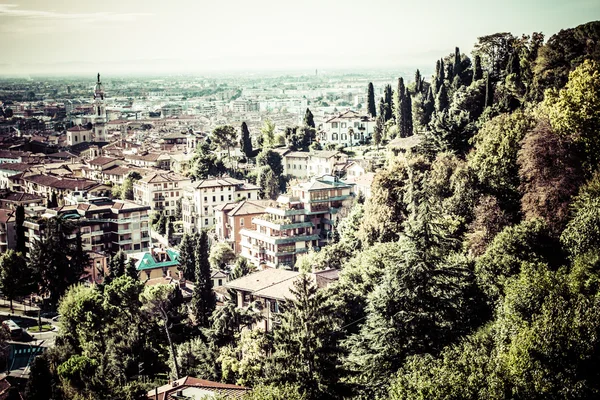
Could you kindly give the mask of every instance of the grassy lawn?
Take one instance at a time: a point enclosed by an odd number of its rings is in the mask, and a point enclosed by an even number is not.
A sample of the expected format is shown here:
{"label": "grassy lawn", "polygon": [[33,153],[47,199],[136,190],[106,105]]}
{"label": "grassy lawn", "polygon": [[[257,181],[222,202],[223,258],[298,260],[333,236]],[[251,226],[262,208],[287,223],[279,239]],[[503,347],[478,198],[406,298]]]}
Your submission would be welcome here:
{"label": "grassy lawn", "polygon": [[54,330],[52,325],[47,325],[43,324],[41,328],[42,328],[41,331],[39,330],[39,326],[36,325],[29,328],[28,329],[29,332],[43,332]]}

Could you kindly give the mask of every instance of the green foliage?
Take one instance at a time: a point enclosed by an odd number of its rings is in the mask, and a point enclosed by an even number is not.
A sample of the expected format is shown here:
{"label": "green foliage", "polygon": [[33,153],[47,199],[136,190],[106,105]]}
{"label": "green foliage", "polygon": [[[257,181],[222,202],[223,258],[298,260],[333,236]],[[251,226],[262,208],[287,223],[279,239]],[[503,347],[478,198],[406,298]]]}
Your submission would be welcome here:
{"label": "green foliage", "polygon": [[570,73],[587,59],[600,61],[600,22],[594,21],[568,29],[564,29],[549,38],[545,46],[540,44],[536,46],[534,54],[539,56],[535,60],[533,83],[534,99],[541,99],[546,89],[560,89],[567,83]]}
{"label": "green foliage", "polygon": [[306,396],[300,393],[300,390],[297,385],[289,384],[275,384],[267,385],[261,384],[253,388],[251,392],[243,396],[242,400],[307,400]]}
{"label": "green foliage", "polygon": [[371,81],[368,85],[367,98],[367,111],[371,118],[375,118],[377,115],[375,103],[374,87]]}
{"label": "green foliage", "polygon": [[517,157],[521,141],[533,126],[533,121],[530,115],[520,111],[509,114],[504,114],[485,122],[478,133],[473,137],[474,151],[469,154],[468,161],[476,175],[485,192],[493,195],[500,201],[501,207],[512,215],[516,214],[519,209],[520,195],[518,189],[520,183],[518,173]]}
{"label": "green foliage", "polygon": [[198,145],[190,162],[191,166],[190,175],[193,179],[198,180],[205,179],[211,176],[220,176],[225,172],[225,168],[221,160],[218,160],[217,156],[211,151],[211,147],[206,141]]}
{"label": "green foliage", "polygon": [[17,205],[15,212],[15,223],[16,241],[15,250],[25,255],[26,249],[25,229],[23,225],[25,220],[25,211],[23,205]]}
{"label": "green foliage", "polygon": [[189,341],[179,344],[176,351],[178,363],[180,367],[180,376],[186,376],[201,377],[202,379],[213,380],[218,380],[221,374],[217,360],[218,352],[214,345],[205,343],[201,338],[194,338]]}
{"label": "green foliage", "polygon": [[270,167],[273,172],[275,176],[280,177],[283,173],[283,169],[282,158],[280,154],[274,151],[269,149],[265,149],[257,156],[256,161],[258,166],[261,167],[266,166]]}
{"label": "green foliage", "polygon": [[573,216],[567,225],[561,236],[561,241],[572,257],[576,257],[584,254],[590,251],[600,248],[600,197],[585,195],[578,198],[575,204]]}
{"label": "green foliage", "polygon": [[275,146],[275,125],[273,121],[267,118],[264,122],[261,128],[262,142],[263,149],[271,148]]}
{"label": "green foliage", "polygon": [[39,240],[34,241],[29,260],[29,266],[41,289],[49,294],[49,301],[53,306],[57,305],[60,298],[71,284],[78,283],[87,264],[87,259],[81,247],[81,235],[76,235],[76,241],[68,238],[75,228],[70,221],[59,218],[51,218],[42,221],[43,232]]}
{"label": "green foliage", "polygon": [[228,153],[228,159],[230,167],[231,165],[231,148],[234,147],[237,141],[237,133],[234,127],[229,125],[219,126],[214,129],[211,136],[214,142],[218,147],[222,149],[226,149]]}
{"label": "green foliage", "polygon": [[20,253],[16,253],[14,250],[10,249],[0,256],[0,290],[5,298],[9,300],[11,311],[13,308],[12,301],[20,296],[32,293],[34,289],[31,272],[27,266],[24,258]]}
{"label": "green foliage", "polygon": [[332,309],[331,304],[327,302],[323,291],[318,291],[313,279],[308,274],[302,274],[294,283],[291,293],[293,298],[287,300],[281,318],[281,324],[274,330],[274,351],[271,362],[269,379],[279,383],[298,384],[301,390],[307,399],[330,398],[328,399],[343,398],[344,393],[338,381],[341,371],[337,361],[342,353],[337,341],[339,334],[336,323],[332,316]]}
{"label": "green foliage", "polygon": [[211,276],[209,257],[209,247],[207,234],[203,231],[200,235],[197,245],[195,259],[196,257],[195,285],[191,302],[191,307],[195,322],[199,327],[208,327],[210,316],[214,310],[216,305],[216,300],[212,290],[213,284]]}
{"label": "green foliage", "polygon": [[264,166],[259,169],[256,184],[261,187],[260,194],[262,199],[276,199],[280,192],[279,179],[273,171],[269,166]]}
{"label": "green foliage", "polygon": [[217,243],[212,246],[210,250],[209,261],[212,268],[217,270],[221,270],[226,269],[225,267],[234,260],[236,256],[234,252],[228,244],[224,243]]}
{"label": "green foliage", "polygon": [[487,296],[490,304],[493,304],[504,296],[504,292],[507,279],[519,273],[523,263],[528,262],[541,262],[557,268],[561,265],[564,259],[558,240],[552,238],[551,232],[542,220],[533,219],[514,226],[507,227],[496,236],[483,255],[477,259],[475,267],[478,282]]}
{"label": "green foliage", "polygon": [[196,255],[196,247],[198,246],[199,234],[187,234],[187,233],[183,235],[181,242],[179,246],[179,259],[178,259],[183,276],[186,280],[191,281],[195,281]]}
{"label": "green foliage", "polygon": [[551,90],[547,92],[543,105],[544,111],[548,114],[552,128],[558,133],[566,136],[576,143],[581,145],[585,158],[584,166],[588,173],[597,169],[597,165],[600,160],[600,140],[597,135],[600,124],[600,62],[587,60],[569,75],[569,80],[564,89],[559,91]]}
{"label": "green foliage", "polygon": [[241,126],[241,132],[240,143],[241,151],[249,158],[253,156],[252,139],[251,141],[250,133],[247,126],[246,122],[243,122]]}
{"label": "green foliage", "polygon": [[307,108],[304,118],[304,126],[307,127],[314,129],[316,128],[314,120],[314,117],[311,111]]}
{"label": "green foliage", "polygon": [[561,232],[569,215],[569,206],[572,197],[577,191],[582,179],[581,163],[576,150],[571,142],[555,133],[547,120],[543,119],[538,122],[535,128],[528,132],[522,142],[522,147],[519,151],[517,160],[519,165],[520,190],[522,194],[521,205],[525,218],[541,218],[545,220],[551,230],[557,234]]}

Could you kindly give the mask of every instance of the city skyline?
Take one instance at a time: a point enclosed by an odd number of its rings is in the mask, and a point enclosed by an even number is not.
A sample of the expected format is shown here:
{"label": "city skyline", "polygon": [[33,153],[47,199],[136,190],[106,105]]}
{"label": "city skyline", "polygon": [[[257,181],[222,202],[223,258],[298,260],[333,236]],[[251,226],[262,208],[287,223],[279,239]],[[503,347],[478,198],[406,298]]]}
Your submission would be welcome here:
{"label": "city skyline", "polygon": [[600,3],[588,0],[568,2],[529,1],[479,2],[468,0],[452,4],[437,0],[427,5],[427,12],[421,4],[381,0],[370,2],[309,1],[293,5],[270,0],[259,0],[251,4],[240,2],[231,3],[134,1],[75,2],[71,1],[50,4],[37,0],[0,3],[0,31],[3,37],[0,47],[3,58],[0,62],[0,75],[43,74],[91,74],[99,70],[108,75],[144,73],[148,74],[302,70],[329,69],[368,69],[431,66],[434,60],[451,52],[458,45],[464,53],[470,53],[477,37],[498,32],[510,32],[516,35],[543,32],[547,38],[561,29],[571,27],[600,18]]}

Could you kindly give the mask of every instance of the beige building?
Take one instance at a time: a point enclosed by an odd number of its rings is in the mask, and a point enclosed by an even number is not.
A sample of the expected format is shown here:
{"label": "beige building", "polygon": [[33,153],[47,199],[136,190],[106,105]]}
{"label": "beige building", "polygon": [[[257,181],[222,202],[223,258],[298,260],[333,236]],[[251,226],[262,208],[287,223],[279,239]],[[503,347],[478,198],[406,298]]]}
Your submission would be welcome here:
{"label": "beige building", "polygon": [[183,195],[184,189],[191,185],[191,180],[178,174],[171,172],[165,172],[163,173],[151,173],[147,175],[133,184],[134,200],[141,204],[150,206],[152,212],[163,212],[168,216],[175,215],[177,206],[177,202]]}
{"label": "beige building", "polygon": [[241,252],[241,237],[240,230],[248,228],[256,229],[252,220],[261,216],[265,213],[266,207],[274,202],[267,200],[243,200],[245,201],[224,204],[214,207],[215,213],[215,232],[218,240],[229,244],[238,256]]}
{"label": "beige building", "polygon": [[221,178],[211,178],[196,182],[185,191],[182,201],[182,212],[184,232],[189,233],[200,231],[203,228],[215,226],[215,207],[221,205],[233,202],[245,200],[258,200],[258,196],[260,187],[243,181],[227,177]]}

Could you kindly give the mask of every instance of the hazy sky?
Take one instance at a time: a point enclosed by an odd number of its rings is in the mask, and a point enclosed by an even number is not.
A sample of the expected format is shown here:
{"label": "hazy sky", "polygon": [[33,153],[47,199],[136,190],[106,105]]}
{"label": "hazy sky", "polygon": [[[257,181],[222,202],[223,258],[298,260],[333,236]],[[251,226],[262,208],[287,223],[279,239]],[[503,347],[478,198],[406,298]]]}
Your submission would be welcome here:
{"label": "hazy sky", "polygon": [[408,67],[433,64],[435,59],[451,52],[457,46],[469,53],[478,36],[506,31],[516,34],[542,31],[547,37],[561,29],[600,19],[600,0],[509,0],[501,1],[479,0],[430,1],[412,0],[298,0],[212,0],[59,0],[0,0],[0,74],[29,73],[91,73],[100,71],[104,74],[137,73],[201,72],[227,70],[295,70]]}

